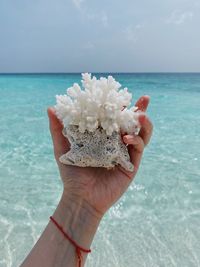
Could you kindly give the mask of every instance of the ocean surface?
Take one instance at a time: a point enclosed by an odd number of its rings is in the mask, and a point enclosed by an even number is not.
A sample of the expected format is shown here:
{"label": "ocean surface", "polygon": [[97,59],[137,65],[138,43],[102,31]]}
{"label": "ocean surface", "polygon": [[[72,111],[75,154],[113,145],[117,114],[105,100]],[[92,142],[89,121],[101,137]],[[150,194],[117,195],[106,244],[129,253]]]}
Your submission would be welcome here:
{"label": "ocean surface", "polygon": [[[200,74],[112,74],[119,82],[133,92],[133,104],[140,95],[148,94],[151,98],[148,113],[154,124],[154,133],[150,145],[146,148],[141,166],[135,181],[120,201],[107,213],[100,226],[92,246],[92,253],[88,256],[87,267],[193,267],[200,266]],[[53,155],[46,111],[47,107],[55,104],[55,95],[64,93],[66,89],[74,82],[80,82],[81,78],[80,74],[72,74],[38,75],[0,75],[0,267],[18,267],[38,238],[46,225],[60,198],[62,187]]]}

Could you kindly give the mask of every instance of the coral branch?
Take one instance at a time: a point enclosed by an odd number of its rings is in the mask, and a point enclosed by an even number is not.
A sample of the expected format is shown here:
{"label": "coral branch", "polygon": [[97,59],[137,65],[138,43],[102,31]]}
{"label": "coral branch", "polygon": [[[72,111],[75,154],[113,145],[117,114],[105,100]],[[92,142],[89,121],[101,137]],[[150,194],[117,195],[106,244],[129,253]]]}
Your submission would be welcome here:
{"label": "coral branch", "polygon": [[104,129],[107,135],[111,136],[113,132],[120,132],[132,133],[137,132],[139,126],[137,107],[127,108],[131,105],[132,94],[128,92],[128,88],[120,89],[121,85],[110,75],[107,79],[102,77],[98,80],[95,76],[91,77],[91,74],[86,73],[82,75],[82,83],[83,89],[76,83],[71,87],[67,89],[67,94],[56,96],[57,102],[55,107],[58,118],[63,121],[64,127],[71,125],[76,125],[81,133],[83,133],[87,130],[89,132],[93,132],[99,127]]}

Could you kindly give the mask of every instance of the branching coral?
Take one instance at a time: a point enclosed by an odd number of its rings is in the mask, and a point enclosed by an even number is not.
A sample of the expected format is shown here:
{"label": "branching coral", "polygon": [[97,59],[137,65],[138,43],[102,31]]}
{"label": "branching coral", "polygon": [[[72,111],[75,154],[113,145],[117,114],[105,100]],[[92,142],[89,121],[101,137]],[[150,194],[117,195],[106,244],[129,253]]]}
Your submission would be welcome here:
{"label": "branching coral", "polygon": [[104,129],[107,135],[111,136],[113,132],[125,132],[130,134],[137,132],[139,125],[137,108],[135,107],[128,109],[131,103],[132,95],[128,92],[127,88],[121,89],[121,85],[110,75],[107,79],[102,77],[98,80],[95,76],[91,77],[91,74],[86,73],[82,75],[82,85],[83,89],[76,83],[71,87],[67,89],[67,94],[63,95],[56,95],[57,103],[55,107],[58,118],[63,121],[64,127],[71,125],[77,125],[81,133],[87,131],[92,133],[99,127]]}

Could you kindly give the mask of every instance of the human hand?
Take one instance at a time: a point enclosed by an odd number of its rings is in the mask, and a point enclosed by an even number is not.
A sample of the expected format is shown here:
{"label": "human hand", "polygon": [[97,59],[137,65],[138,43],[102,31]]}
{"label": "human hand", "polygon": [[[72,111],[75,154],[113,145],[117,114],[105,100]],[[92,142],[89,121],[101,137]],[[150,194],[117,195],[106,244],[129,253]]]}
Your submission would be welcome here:
{"label": "human hand", "polygon": [[[69,199],[75,202],[80,201],[84,202],[95,215],[101,217],[122,195],[125,192],[137,173],[143,153],[144,147],[149,143],[152,133],[153,127],[151,122],[147,116],[143,114],[139,115],[139,120],[141,127],[139,134],[137,136],[131,135],[127,135],[123,136],[124,143],[128,145],[128,149],[131,161],[134,166],[134,171],[132,172],[127,171],[120,166],[115,166],[115,168],[108,170],[104,168],[86,167],[81,167],[66,165],[62,164],[59,160],[59,157],[69,151],[70,145],[67,139],[62,134],[63,125],[56,116],[54,108],[48,108],[50,130],[53,142],[55,158],[60,172],[64,187],[63,198]],[[143,96],[134,104],[142,111],[146,111],[149,101],[149,96]]]}

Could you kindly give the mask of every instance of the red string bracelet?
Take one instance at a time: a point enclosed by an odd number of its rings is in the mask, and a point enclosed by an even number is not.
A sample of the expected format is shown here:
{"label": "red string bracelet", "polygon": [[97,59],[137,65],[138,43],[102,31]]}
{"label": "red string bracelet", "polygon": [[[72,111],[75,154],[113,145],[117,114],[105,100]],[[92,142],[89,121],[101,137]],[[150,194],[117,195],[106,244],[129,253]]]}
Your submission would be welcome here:
{"label": "red string bracelet", "polygon": [[86,249],[80,246],[69,236],[68,235],[63,229],[61,225],[59,225],[55,219],[51,216],[50,215],[50,219],[56,226],[61,232],[68,241],[70,241],[71,244],[75,247],[78,260],[78,265],[76,266],[81,267],[82,261],[82,256],[81,252],[88,253],[92,252],[91,251],[90,249]]}

